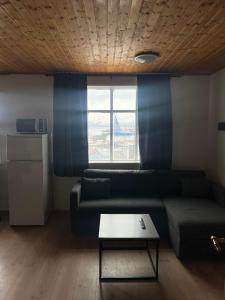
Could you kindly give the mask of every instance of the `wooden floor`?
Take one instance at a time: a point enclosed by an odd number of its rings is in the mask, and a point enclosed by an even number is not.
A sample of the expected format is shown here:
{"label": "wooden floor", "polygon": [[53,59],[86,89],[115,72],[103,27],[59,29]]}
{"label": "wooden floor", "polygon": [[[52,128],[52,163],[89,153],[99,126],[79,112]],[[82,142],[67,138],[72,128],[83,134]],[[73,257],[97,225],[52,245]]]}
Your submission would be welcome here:
{"label": "wooden floor", "polygon": [[[70,300],[68,299],[91,300],[100,299],[104,300],[135,299],[150,299],[159,300],[163,299],[180,300],[206,300],[223,299],[223,283],[225,272],[225,265],[223,261],[191,261],[183,263],[176,258],[172,249],[166,245],[162,246],[160,250],[160,259],[159,282],[104,283],[100,284],[98,280],[98,254],[97,241],[75,239],[70,232],[69,225],[69,215],[65,212],[52,215],[47,226],[43,227],[31,227],[9,228],[6,215],[0,223],[0,300],[25,300],[29,299],[36,300]],[[134,253],[134,260],[129,253],[125,258],[121,256],[122,263],[118,264],[114,258],[108,254],[106,270],[122,268],[127,271],[134,271],[142,272],[146,266],[144,254]],[[116,253],[116,258],[120,260],[120,256]],[[130,259],[130,263],[125,261]]]}

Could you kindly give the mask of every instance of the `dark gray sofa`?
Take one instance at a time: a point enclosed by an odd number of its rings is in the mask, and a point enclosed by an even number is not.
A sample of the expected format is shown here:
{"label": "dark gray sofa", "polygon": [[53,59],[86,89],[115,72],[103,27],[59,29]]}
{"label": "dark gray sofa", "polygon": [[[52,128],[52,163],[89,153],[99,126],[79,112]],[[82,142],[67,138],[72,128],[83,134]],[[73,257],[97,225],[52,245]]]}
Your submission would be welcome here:
{"label": "dark gray sofa", "polygon": [[221,207],[214,201],[206,199],[196,199],[190,198],[180,199],[178,196],[173,198],[168,198],[163,200],[164,205],[165,205],[168,218],[169,231],[172,244],[178,257],[182,258],[189,257],[206,257],[215,253],[210,240],[211,235],[225,236],[225,209]]}
{"label": "dark gray sofa", "polygon": [[84,201],[82,198],[81,185],[80,183],[76,184],[72,191],[70,196],[71,218],[71,230],[77,234],[86,234],[97,235],[98,231],[99,218],[101,213],[149,213],[154,221],[161,236],[168,236],[167,232],[168,228],[165,208],[158,194],[158,184],[155,171],[135,171],[113,170],[95,170],[89,169],[84,171],[84,176],[88,178],[111,178],[111,197],[106,199],[100,199],[96,200],[90,199]]}
{"label": "dark gray sofa", "polygon": [[225,210],[223,206],[225,197],[224,190],[218,187],[214,188],[212,183],[206,197],[184,197],[182,193],[182,180],[188,178],[205,179],[205,174],[201,171],[157,171],[153,170],[145,171],[101,170],[88,169],[84,171],[84,177],[89,178],[111,178],[111,197],[104,199],[83,199],[82,192],[81,183],[76,184],[70,194],[70,205],[71,227],[72,231],[76,234],[86,234],[97,235],[100,215],[102,213],[149,213],[161,237],[165,238],[169,237],[177,256],[183,258],[197,256],[207,256],[214,253],[210,240],[210,235],[225,235]]}

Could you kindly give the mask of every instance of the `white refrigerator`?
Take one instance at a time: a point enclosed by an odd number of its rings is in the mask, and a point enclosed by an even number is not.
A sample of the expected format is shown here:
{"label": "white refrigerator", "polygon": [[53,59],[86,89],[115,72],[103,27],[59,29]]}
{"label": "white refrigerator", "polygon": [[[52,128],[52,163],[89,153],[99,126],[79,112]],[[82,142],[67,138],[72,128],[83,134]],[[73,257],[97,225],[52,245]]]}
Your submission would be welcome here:
{"label": "white refrigerator", "polygon": [[12,134],[7,136],[7,149],[8,171],[8,183],[9,205],[9,221],[10,225],[44,225],[50,208],[49,203],[49,162],[48,139],[48,134]]}

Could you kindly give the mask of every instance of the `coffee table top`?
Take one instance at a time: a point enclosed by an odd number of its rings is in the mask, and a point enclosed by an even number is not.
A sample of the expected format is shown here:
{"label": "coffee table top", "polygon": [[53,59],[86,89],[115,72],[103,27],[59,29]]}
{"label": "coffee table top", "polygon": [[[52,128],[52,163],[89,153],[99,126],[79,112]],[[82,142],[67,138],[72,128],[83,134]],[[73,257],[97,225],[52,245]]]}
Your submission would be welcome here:
{"label": "coffee table top", "polygon": [[[99,239],[144,239],[155,240],[159,239],[159,235],[152,221],[151,217],[147,214],[101,214],[100,220],[99,231]],[[142,218],[145,225],[145,229],[142,229],[140,221]]]}

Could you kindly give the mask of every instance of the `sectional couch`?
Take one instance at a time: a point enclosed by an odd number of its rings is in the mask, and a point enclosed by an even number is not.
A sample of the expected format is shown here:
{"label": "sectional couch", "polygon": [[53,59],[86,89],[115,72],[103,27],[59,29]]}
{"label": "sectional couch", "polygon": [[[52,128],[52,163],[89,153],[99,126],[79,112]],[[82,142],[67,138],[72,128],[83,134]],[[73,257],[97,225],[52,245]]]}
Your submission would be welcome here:
{"label": "sectional couch", "polygon": [[[215,254],[210,239],[211,235],[225,236],[225,194],[223,188],[207,180],[204,171],[181,171],[173,170],[169,171],[159,170],[136,171],[114,170],[100,170],[88,169],[84,171],[84,177],[81,182],[76,183],[70,194],[70,206],[71,228],[73,233],[81,235],[86,234],[97,235],[100,215],[102,213],[149,213],[161,237],[170,239],[176,254],[179,258],[198,257],[203,257]],[[100,179],[100,188],[95,189],[98,185]]]}

